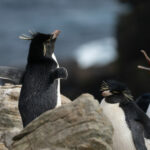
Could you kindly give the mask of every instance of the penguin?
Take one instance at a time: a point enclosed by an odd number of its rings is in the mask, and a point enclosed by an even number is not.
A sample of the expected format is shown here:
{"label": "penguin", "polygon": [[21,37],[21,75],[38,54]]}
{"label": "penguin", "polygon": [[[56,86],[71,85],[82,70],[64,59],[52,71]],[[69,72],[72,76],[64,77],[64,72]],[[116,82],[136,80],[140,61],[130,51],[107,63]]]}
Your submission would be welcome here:
{"label": "penguin", "polygon": [[117,81],[111,80],[107,80],[102,82],[101,87],[101,93],[104,98],[102,100],[100,105],[106,117],[110,120],[112,124],[114,129],[113,142],[113,150],[150,150],[150,120],[146,114],[139,108],[133,100],[133,96],[132,96],[130,91],[125,84],[122,83]]}
{"label": "penguin", "polygon": [[18,108],[19,106],[19,112],[20,112],[23,124],[23,127],[25,127],[33,120],[46,111],[57,107],[61,106],[60,87],[60,79],[67,79],[68,74],[66,69],[62,67],[59,67],[59,66],[58,62],[54,53],[54,48],[56,39],[61,31],[57,30],[51,34],[35,33],[30,37],[24,35],[19,37],[22,39],[29,40],[31,40],[28,56],[27,60],[27,64],[22,78],[21,80],[22,86],[20,94]]}
{"label": "penguin", "polygon": [[136,103],[149,117],[150,119],[150,93],[146,93],[140,96],[136,99]]}

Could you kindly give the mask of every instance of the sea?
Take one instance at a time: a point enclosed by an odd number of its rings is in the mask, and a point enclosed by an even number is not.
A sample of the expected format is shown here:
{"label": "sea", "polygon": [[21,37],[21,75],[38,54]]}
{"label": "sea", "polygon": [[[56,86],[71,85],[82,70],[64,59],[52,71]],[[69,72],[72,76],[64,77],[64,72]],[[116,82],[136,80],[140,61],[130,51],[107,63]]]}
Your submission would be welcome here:
{"label": "sea", "polygon": [[51,33],[57,29],[61,30],[61,33],[57,40],[55,48],[55,53],[58,59],[64,61],[75,60],[81,67],[85,68],[89,67],[93,65],[105,65],[113,61],[118,57],[117,52],[117,44],[115,36],[116,34],[116,27],[118,20],[119,16],[124,13],[128,10],[128,6],[120,3],[119,0],[54,0],[0,0],[0,66],[13,66],[20,67],[26,64],[30,41],[22,40],[18,38],[20,35],[25,34],[30,35],[29,30],[33,32]]}

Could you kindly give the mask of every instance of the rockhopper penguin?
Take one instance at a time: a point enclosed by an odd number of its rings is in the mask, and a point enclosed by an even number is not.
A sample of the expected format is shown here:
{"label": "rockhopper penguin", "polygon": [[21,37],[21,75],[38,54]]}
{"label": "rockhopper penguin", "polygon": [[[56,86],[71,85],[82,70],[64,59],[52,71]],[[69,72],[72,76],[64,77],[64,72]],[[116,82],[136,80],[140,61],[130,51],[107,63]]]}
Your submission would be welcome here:
{"label": "rockhopper penguin", "polygon": [[59,66],[54,53],[54,47],[56,39],[60,32],[58,29],[51,34],[46,34],[38,33],[32,34],[32,37],[23,36],[19,37],[23,39],[31,40],[26,68],[24,74],[22,78],[22,87],[19,100],[19,109],[22,119],[23,125],[24,127],[28,124],[34,119],[46,111],[52,109],[56,107],[61,106],[60,89],[60,78],[62,79],[66,79],[68,74],[66,69],[62,67],[59,67]]}
{"label": "rockhopper penguin", "polygon": [[101,106],[105,115],[107,116],[112,123],[114,129],[113,142],[113,150],[150,150],[150,120],[146,114],[139,108],[133,100],[133,98],[128,88],[123,84],[119,82],[111,80],[107,80],[109,81],[103,81],[101,88],[102,96],[104,97],[101,103]]}
{"label": "rockhopper penguin", "polygon": [[136,101],[137,105],[149,116],[150,119],[150,93],[146,93],[142,95],[136,99]]}

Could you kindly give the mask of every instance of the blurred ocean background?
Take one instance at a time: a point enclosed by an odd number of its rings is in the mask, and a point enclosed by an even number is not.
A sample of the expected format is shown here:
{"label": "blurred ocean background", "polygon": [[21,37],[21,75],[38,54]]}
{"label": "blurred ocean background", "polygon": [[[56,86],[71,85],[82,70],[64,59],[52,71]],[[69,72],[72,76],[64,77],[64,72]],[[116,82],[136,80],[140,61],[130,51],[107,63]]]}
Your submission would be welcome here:
{"label": "blurred ocean background", "polygon": [[116,22],[118,15],[126,10],[127,8],[116,0],[78,0],[74,1],[68,0],[60,0],[56,1],[52,0],[29,0],[31,1],[15,0],[12,1],[8,0],[0,0],[0,21],[1,19],[0,28],[0,65],[19,66],[25,65],[30,41],[23,41],[18,38],[18,36],[24,33],[29,35],[28,31],[50,33],[56,29],[63,31],[60,35],[56,44],[56,54],[58,59],[67,60],[75,59],[83,68],[88,67],[96,64],[103,65],[107,64],[117,58],[115,31]]}
{"label": "blurred ocean background", "polygon": [[68,79],[66,81],[62,81],[61,88],[62,93],[72,99],[73,99],[83,93],[87,92],[93,94],[99,101],[101,98],[99,90],[102,80],[107,79],[116,79],[125,82],[131,90],[134,96],[136,97],[146,92],[150,91],[149,85],[150,79],[149,72],[137,69],[137,65],[147,65],[144,57],[140,52],[141,49],[145,49],[150,56],[150,2],[149,0],[70,0],[25,0],[27,1],[19,0],[0,0],[0,66],[11,66],[23,68],[26,64],[26,63],[30,41],[25,41],[18,38],[21,34],[25,34],[29,35],[29,30],[36,32],[50,33],[57,29],[61,30],[61,33],[56,42],[55,52],[60,65],[67,68],[69,75]]}

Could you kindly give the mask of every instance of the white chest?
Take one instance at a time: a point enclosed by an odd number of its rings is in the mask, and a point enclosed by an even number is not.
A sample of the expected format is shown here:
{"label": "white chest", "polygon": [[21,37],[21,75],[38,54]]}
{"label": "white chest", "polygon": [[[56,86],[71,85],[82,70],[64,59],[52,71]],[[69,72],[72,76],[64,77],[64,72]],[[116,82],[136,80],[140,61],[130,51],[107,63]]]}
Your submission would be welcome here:
{"label": "white chest", "polygon": [[[56,107],[62,106],[61,105],[61,101],[60,88],[60,79],[58,79],[57,93],[57,102]],[[53,53],[52,55],[53,61],[54,59],[57,64],[57,68],[59,68],[59,65],[56,58],[55,54]]]}
{"label": "white chest", "polygon": [[57,63],[57,68],[59,68],[59,66],[58,62],[54,53],[52,55],[53,60]]}
{"label": "white chest", "polygon": [[146,113],[149,117],[150,119],[150,103],[149,105]]}
{"label": "white chest", "polygon": [[129,129],[125,119],[125,115],[123,111],[119,106],[119,103],[113,104],[107,103],[104,98],[101,103],[101,107],[102,107],[104,113],[111,122],[113,126],[114,130],[113,141],[113,150],[136,150],[135,146],[133,142],[131,131]]}

